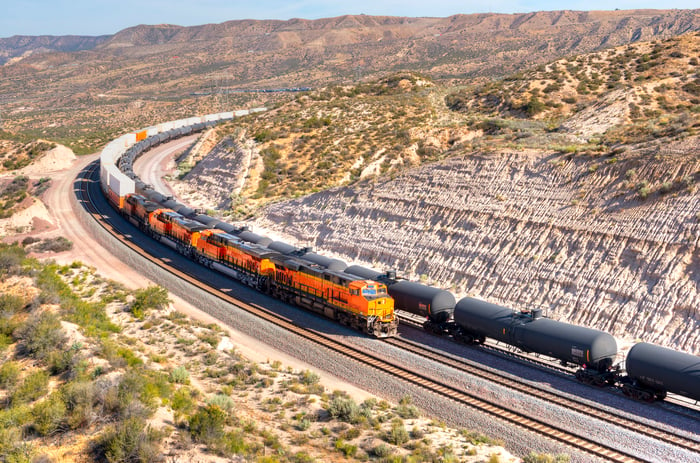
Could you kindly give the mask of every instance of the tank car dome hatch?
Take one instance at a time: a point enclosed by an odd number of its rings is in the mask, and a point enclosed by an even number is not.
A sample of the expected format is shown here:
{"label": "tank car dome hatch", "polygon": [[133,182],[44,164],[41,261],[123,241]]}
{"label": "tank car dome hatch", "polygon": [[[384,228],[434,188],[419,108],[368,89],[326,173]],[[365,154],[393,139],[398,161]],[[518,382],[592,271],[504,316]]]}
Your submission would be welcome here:
{"label": "tank car dome hatch", "polygon": [[248,230],[244,230],[237,235],[243,240],[250,242],[261,245],[266,247],[273,242],[270,238],[256,234]]}
{"label": "tank car dome hatch", "polygon": [[282,254],[289,254],[297,250],[297,248],[287,243],[280,241],[273,241],[266,246],[270,249],[281,253]]}
{"label": "tank car dome hatch", "polygon": [[364,279],[376,280],[385,275],[383,273],[369,268],[357,265],[351,265],[344,269],[344,272]]}
{"label": "tank car dome hatch", "polygon": [[151,201],[161,204],[166,200],[166,197],[162,194],[154,190],[150,191],[146,193],[148,199]]}
{"label": "tank car dome hatch", "polygon": [[195,210],[187,206],[183,206],[175,210],[174,208],[174,210],[185,217],[190,218],[192,218],[197,215]]}
{"label": "tank car dome hatch", "polygon": [[694,355],[647,343],[638,343],[633,346],[627,354],[626,363],[626,369],[628,376],[649,389],[660,391],[668,391],[688,397],[694,400],[700,400],[700,357]]}
{"label": "tank car dome hatch", "polygon": [[208,226],[213,226],[211,225],[215,223],[220,221],[219,220],[213,217],[209,216],[205,214],[199,214],[192,219],[195,220]]}
{"label": "tank car dome hatch", "polygon": [[341,260],[337,259],[332,259],[326,256],[323,256],[312,252],[308,252],[300,256],[302,258],[317,264],[332,271],[342,271],[347,268],[347,264]]}
{"label": "tank car dome hatch", "polygon": [[432,322],[439,323],[444,322],[451,318],[455,308],[456,302],[455,298],[452,293],[441,289],[425,285],[420,283],[403,280],[390,285],[388,291],[395,302],[395,308],[419,315],[429,317]]}
{"label": "tank car dome hatch", "polygon": [[216,225],[215,228],[216,228],[230,234],[234,234],[234,233],[238,228],[235,226],[231,224],[224,222],[219,221]]}

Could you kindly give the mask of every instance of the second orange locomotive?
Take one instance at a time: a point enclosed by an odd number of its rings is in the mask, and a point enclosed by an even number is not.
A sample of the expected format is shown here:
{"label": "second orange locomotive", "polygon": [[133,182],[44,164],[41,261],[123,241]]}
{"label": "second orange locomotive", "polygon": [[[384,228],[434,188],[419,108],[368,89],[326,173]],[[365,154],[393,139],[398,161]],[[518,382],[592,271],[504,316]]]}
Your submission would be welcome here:
{"label": "second orange locomotive", "polygon": [[137,194],[131,194],[123,200],[121,211],[130,221],[155,238],[161,240],[183,254],[259,290],[285,301],[313,311],[376,337],[387,337],[396,335],[398,322],[394,312],[394,300],[388,295],[386,285],[375,281],[362,279],[340,271],[335,271],[304,258],[303,250],[292,255],[278,252],[261,245],[246,242],[235,236],[220,230],[209,228],[198,222],[190,220],[170,209],[165,209]]}

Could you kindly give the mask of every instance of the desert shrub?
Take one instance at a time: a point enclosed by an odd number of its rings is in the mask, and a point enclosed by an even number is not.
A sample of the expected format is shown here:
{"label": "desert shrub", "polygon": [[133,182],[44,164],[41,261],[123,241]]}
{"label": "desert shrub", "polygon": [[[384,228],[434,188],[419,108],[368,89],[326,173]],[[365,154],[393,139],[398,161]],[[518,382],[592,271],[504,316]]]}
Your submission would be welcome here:
{"label": "desert shrub", "polygon": [[502,445],[502,441],[490,437],[484,434],[474,431],[462,430],[461,434],[473,445],[487,444],[488,445]]}
{"label": "desert shrub", "polygon": [[523,458],[523,463],[569,463],[570,459],[569,455],[562,454],[556,455],[544,454],[533,452],[531,452]]}
{"label": "desert shrub", "polygon": [[32,412],[33,421],[32,428],[41,436],[48,436],[53,434],[58,431],[60,427],[63,423],[66,417],[67,408],[64,399],[60,393],[53,393],[46,399],[39,402],[33,407]]}
{"label": "desert shrub", "polygon": [[224,433],[222,437],[216,441],[212,443],[212,445],[215,451],[225,456],[246,455],[251,452],[251,445],[246,442],[244,433],[239,430]]}
{"label": "desert shrub", "polygon": [[297,430],[301,431],[305,431],[309,429],[311,425],[311,421],[307,418],[302,418],[297,424],[296,426]]}
{"label": "desert shrub", "polygon": [[136,319],[143,319],[149,310],[164,310],[171,302],[167,290],[159,286],[149,286],[149,287],[137,290],[134,295],[134,300],[130,306],[129,309]]}
{"label": "desert shrub", "polygon": [[187,370],[184,366],[179,366],[172,370],[169,376],[169,380],[174,383],[181,384],[189,384],[189,374]]}
{"label": "desert shrub", "polygon": [[11,245],[0,243],[0,275],[13,274],[17,273],[23,261],[26,257],[26,253],[24,249],[14,244]]}
{"label": "desert shrub", "polygon": [[190,433],[195,441],[201,442],[209,445],[221,439],[224,434],[224,427],[228,418],[226,413],[222,409],[216,405],[208,405],[204,407],[200,407],[199,411],[189,418],[189,423]]}
{"label": "desert shrub", "polygon": [[372,453],[376,456],[380,458],[384,458],[388,457],[393,454],[393,449],[385,444],[379,444],[379,445],[375,447],[372,449]]}
{"label": "desert shrub", "polygon": [[416,418],[420,416],[418,409],[412,404],[412,400],[410,396],[406,395],[401,398],[399,404],[396,408],[396,413],[402,418],[408,419],[409,418]]}
{"label": "desert shrub", "polygon": [[135,418],[130,418],[109,427],[106,431],[95,443],[93,451],[98,460],[106,459],[109,463],[149,463],[160,460],[160,444],[162,437],[158,432],[154,430],[141,419]]}
{"label": "desert shrub", "polygon": [[425,430],[417,426],[414,426],[411,432],[411,438],[414,439],[422,439],[425,435]]}
{"label": "desert shrub", "polygon": [[0,368],[0,388],[6,389],[14,385],[17,381],[20,375],[20,370],[17,362],[11,361],[5,361]]}
{"label": "desert shrub", "polygon": [[350,422],[359,414],[359,407],[355,401],[352,398],[339,396],[335,396],[329,403],[327,409],[328,413],[334,418],[346,422]]}
{"label": "desert shrub", "polygon": [[8,428],[0,428],[0,461],[18,463],[28,463],[32,461],[33,449],[30,443],[24,441],[21,428],[15,427],[10,427]]}
{"label": "desert shrub", "polygon": [[215,405],[228,414],[232,412],[235,406],[233,399],[227,395],[223,394],[217,394],[208,398],[206,402],[209,405]]}
{"label": "desert shrub", "polygon": [[195,406],[195,402],[192,396],[191,391],[187,388],[181,388],[175,391],[171,399],[171,407],[174,412],[176,420],[183,415],[187,415],[191,413]]}
{"label": "desert shrub", "polygon": [[75,370],[79,360],[77,354],[82,346],[76,343],[66,350],[56,350],[49,353],[46,359],[47,364],[51,373],[55,375]]}
{"label": "desert shrub", "polygon": [[356,445],[351,444],[347,443],[342,439],[338,439],[335,443],[335,448],[339,451],[343,453],[347,457],[354,457],[357,452],[358,448]]}
{"label": "desert shrub", "polygon": [[11,398],[12,405],[33,401],[45,395],[48,391],[49,375],[46,371],[40,370],[30,374],[12,391]]}
{"label": "desert shrub", "polygon": [[89,426],[97,418],[95,406],[97,399],[97,391],[94,383],[83,381],[78,382],[72,382],[66,383],[62,389],[62,393],[67,410],[67,424],[70,429],[79,429]]}
{"label": "desert shrub", "polygon": [[300,382],[305,385],[309,386],[317,384],[321,380],[318,374],[310,370],[304,370],[300,375]]}
{"label": "desert shrub", "polygon": [[402,420],[397,418],[393,420],[391,426],[390,430],[386,433],[385,440],[390,443],[399,446],[409,441],[409,435],[406,429]]}
{"label": "desert shrub", "polygon": [[63,252],[72,249],[73,243],[65,237],[59,236],[59,237],[42,240],[41,242],[32,248],[33,251],[40,252]]}
{"label": "desert shrub", "polygon": [[0,316],[7,317],[11,316],[18,313],[22,311],[25,306],[24,300],[20,297],[15,295],[9,294],[0,294]]}

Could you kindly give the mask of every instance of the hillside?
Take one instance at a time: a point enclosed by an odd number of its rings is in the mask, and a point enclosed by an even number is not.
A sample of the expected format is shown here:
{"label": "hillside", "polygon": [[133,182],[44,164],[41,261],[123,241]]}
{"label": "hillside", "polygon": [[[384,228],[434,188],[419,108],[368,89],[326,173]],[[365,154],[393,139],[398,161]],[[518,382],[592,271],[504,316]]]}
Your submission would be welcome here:
{"label": "hillside", "polygon": [[565,11],[507,15],[499,14],[458,15],[446,18],[418,18],[350,16],[312,20],[294,19],[287,21],[235,21],[192,27],[165,25],[131,27],[79,52],[57,47],[54,52],[40,53],[43,42],[37,39],[36,52],[27,54],[17,39],[0,42],[0,51],[25,54],[0,67],[0,99],[4,129],[61,143],[80,153],[92,152],[120,133],[164,121],[231,108],[269,106],[290,100],[287,93],[244,94],[231,92],[237,89],[270,89],[290,87],[345,85],[403,71],[418,72],[436,80],[462,85],[471,79],[501,77],[533,65],[629,43],[669,37],[700,29],[700,10],[630,10],[602,12],[579,12]]}
{"label": "hillside", "polygon": [[[392,111],[366,111],[385,123],[359,116],[356,108],[376,108],[360,87],[321,91],[285,105],[255,121],[231,126],[232,136],[259,138],[259,155],[248,154],[251,164],[269,165],[269,148],[275,148],[277,169],[263,190],[257,190],[266,170],[249,169],[235,193],[239,212],[250,213],[263,191],[275,198],[278,191],[302,191],[314,177],[327,186],[349,185],[265,207],[254,223],[288,236],[290,240],[382,269],[394,268],[407,277],[435,283],[460,295],[475,295],[517,308],[542,307],[554,318],[597,327],[629,340],[640,339],[700,353],[698,304],[700,283],[698,254],[700,198],[696,192],[700,176],[699,138],[700,114],[695,88],[698,78],[697,53],[700,48],[700,34],[689,34],[666,41],[639,44],[559,61],[465,92],[452,93],[435,84],[417,86],[418,78],[404,75],[376,82],[374,95],[391,95]],[[593,73],[606,74],[622,58],[624,80],[589,87]],[[194,191],[205,174],[186,176],[179,192]],[[556,91],[535,93],[534,88],[546,88],[559,78],[566,84]],[[522,104],[542,97],[541,111],[526,111]],[[553,69],[566,69],[569,62],[579,63],[579,69],[552,75]],[[341,101],[350,116],[346,120],[335,110]],[[291,167],[305,175],[280,175]],[[415,119],[415,108],[420,106],[422,117]],[[571,103],[551,104],[575,97]],[[327,166],[322,153],[333,161]],[[485,95],[509,95],[501,99]],[[431,153],[424,159],[414,154]]]}
{"label": "hillside", "polygon": [[276,462],[366,461],[370,455],[384,457],[406,455],[426,462],[444,455],[462,461],[481,461],[494,453],[503,462],[519,462],[492,439],[475,431],[452,429],[421,416],[408,396],[395,406],[371,397],[360,403],[346,393],[326,390],[317,373],[286,367],[277,359],[255,364],[238,353],[237,341],[217,323],[199,323],[173,308],[166,290],[153,286],[130,292],[114,281],[106,280],[78,261],[64,266],[27,257],[24,248],[2,244],[0,248],[0,352],[2,359],[0,366],[0,460],[9,462],[146,461],[192,462],[257,461],[274,452]]}

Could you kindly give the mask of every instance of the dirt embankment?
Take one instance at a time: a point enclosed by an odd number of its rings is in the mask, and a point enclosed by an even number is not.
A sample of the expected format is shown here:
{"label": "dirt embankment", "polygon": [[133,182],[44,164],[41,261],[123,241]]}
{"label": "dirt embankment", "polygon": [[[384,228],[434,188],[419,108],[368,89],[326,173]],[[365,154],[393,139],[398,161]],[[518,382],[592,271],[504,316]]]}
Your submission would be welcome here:
{"label": "dirt embankment", "polygon": [[[449,289],[459,296],[474,295],[515,308],[542,307],[554,319],[598,328],[628,340],[644,340],[698,354],[700,350],[700,215],[700,197],[694,188],[700,161],[691,148],[700,142],[696,136],[679,143],[594,160],[542,152],[474,153],[411,171],[394,180],[331,190],[269,207],[257,223],[303,243],[354,262],[363,262],[378,269],[396,268],[403,275]],[[644,156],[656,156],[652,163]]]}

